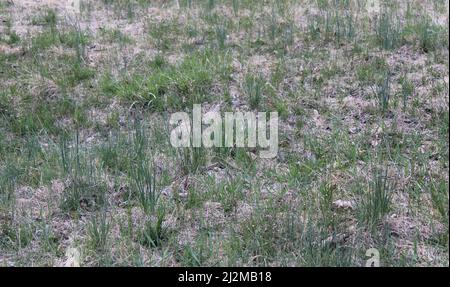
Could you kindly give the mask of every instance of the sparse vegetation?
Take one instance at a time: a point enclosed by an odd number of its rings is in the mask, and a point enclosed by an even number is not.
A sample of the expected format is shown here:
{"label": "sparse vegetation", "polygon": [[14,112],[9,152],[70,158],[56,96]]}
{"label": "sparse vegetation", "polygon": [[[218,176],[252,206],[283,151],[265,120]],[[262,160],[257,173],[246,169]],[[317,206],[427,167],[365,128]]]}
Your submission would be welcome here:
{"label": "sparse vegetation", "polygon": [[[256,0],[145,1],[137,0],[82,0],[80,14],[68,10],[63,1],[48,1],[47,6],[28,1],[0,1],[0,266],[74,266],[68,254],[77,254],[80,266],[365,266],[367,248],[378,248],[382,266],[449,266],[449,178],[448,1]],[[258,158],[259,147],[175,148],[170,145],[170,113],[191,111],[193,104],[202,104],[203,111],[279,112],[279,152],[274,159]]]}

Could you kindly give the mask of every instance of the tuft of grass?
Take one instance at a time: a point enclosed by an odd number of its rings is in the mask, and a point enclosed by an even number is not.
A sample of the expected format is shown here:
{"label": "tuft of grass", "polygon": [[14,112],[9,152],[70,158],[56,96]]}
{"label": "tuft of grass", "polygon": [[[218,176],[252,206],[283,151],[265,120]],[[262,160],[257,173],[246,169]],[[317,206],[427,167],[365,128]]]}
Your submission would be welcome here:
{"label": "tuft of grass", "polygon": [[405,77],[402,77],[400,80],[402,90],[401,91],[403,106],[403,110],[406,110],[408,99],[412,98],[414,93],[414,86],[412,82]]}
{"label": "tuft of grass", "polygon": [[402,27],[399,18],[392,14],[392,12],[385,10],[381,14],[376,24],[376,32],[377,40],[383,49],[389,50],[397,48],[403,44]]}
{"label": "tuft of grass", "polygon": [[205,232],[203,232],[199,235],[198,235],[195,241],[184,246],[177,257],[180,257],[179,261],[185,266],[190,267],[199,267],[207,265],[208,260],[212,255],[212,247],[209,238],[208,234]]}
{"label": "tuft of grass", "polygon": [[177,65],[165,65],[162,58],[154,59],[150,64],[157,67],[151,74],[144,76],[141,74],[134,74],[125,77],[117,82],[113,82],[111,78],[105,78],[109,81],[105,82],[108,91],[113,92],[123,101],[140,106],[147,107],[154,111],[164,111],[176,109],[184,109],[191,106],[195,103],[208,100],[207,96],[209,88],[213,82],[214,76],[223,71],[222,69],[228,69],[228,66],[220,66],[220,62],[215,66],[211,65],[210,52],[199,52],[186,57],[183,62]]}
{"label": "tuft of grass", "polygon": [[11,30],[12,29],[8,27],[6,32],[4,35],[0,36],[0,42],[4,42],[9,45],[15,45],[19,43],[20,43],[20,37],[16,32]]}
{"label": "tuft of grass", "polygon": [[9,209],[9,208],[13,203],[15,198],[14,195],[14,191],[15,191],[18,174],[17,170],[10,166],[5,166],[0,172],[0,211],[3,212]]}
{"label": "tuft of grass", "polygon": [[226,26],[222,24],[216,26],[216,35],[218,46],[220,49],[224,49],[225,47],[226,42],[228,33],[227,30]]}
{"label": "tuft of grass", "polygon": [[433,23],[429,16],[421,14],[412,21],[409,22],[404,29],[404,34],[406,38],[410,39],[410,42],[417,45],[418,48],[425,53],[433,52],[439,49],[446,48],[447,50],[449,46],[448,37],[448,29],[446,29]]}
{"label": "tuft of grass", "polygon": [[324,226],[324,228],[329,228],[333,226],[334,224],[333,214],[332,207],[333,199],[334,187],[328,184],[322,184],[319,188],[319,204],[323,222]]}
{"label": "tuft of grass", "polygon": [[18,251],[29,246],[32,241],[34,236],[35,228],[31,222],[25,221],[27,222],[19,222],[11,224],[4,224],[4,223],[0,225],[0,247],[14,250]]}
{"label": "tuft of grass", "polygon": [[353,42],[356,38],[357,32],[357,28],[354,17],[352,12],[338,7],[322,10],[318,16],[315,16],[308,19],[307,30],[307,35],[309,36],[309,40],[314,41],[321,40],[325,42],[331,42],[337,45],[343,44],[347,42]]}
{"label": "tuft of grass", "polygon": [[163,226],[163,222],[165,217],[165,211],[164,207],[160,206],[156,211],[156,215],[148,218],[144,226],[140,231],[138,235],[139,242],[143,245],[149,247],[159,247],[163,243],[167,236],[167,232]]}
{"label": "tuft of grass", "polygon": [[87,229],[87,233],[88,237],[87,242],[89,248],[95,251],[103,252],[107,250],[108,244],[108,239],[111,228],[111,224],[107,217],[105,212],[100,214],[94,215],[92,219],[89,223]]}
{"label": "tuft of grass", "polygon": [[176,37],[181,34],[180,27],[177,19],[174,20],[167,20],[160,22],[156,22],[150,21],[148,24],[148,29],[150,37],[156,41],[156,47],[163,51],[171,50],[172,46],[176,41]]}
{"label": "tuft of grass", "polygon": [[261,76],[256,76],[251,74],[247,74],[245,77],[244,83],[244,87],[243,87],[247,97],[250,108],[255,109],[261,108],[260,107],[265,87],[265,81],[263,77]]}
{"label": "tuft of grass", "polygon": [[110,43],[118,43],[121,45],[125,46],[125,45],[133,43],[133,39],[129,36],[123,33],[121,30],[117,29],[110,29],[102,28],[100,31],[100,35],[107,41]]}
{"label": "tuft of grass", "polygon": [[356,76],[359,81],[363,84],[370,84],[376,82],[380,82],[382,77],[385,75],[388,68],[387,64],[384,58],[378,57],[374,57],[376,58],[368,60],[361,65],[356,68]]}
{"label": "tuft of grass", "polygon": [[442,241],[446,243],[448,249],[449,223],[449,188],[448,183],[443,180],[440,180],[436,183],[434,180],[431,185],[431,191],[430,189],[432,206],[437,212],[438,217],[440,217],[440,222],[443,222],[446,229],[447,230],[443,233],[444,237]]}
{"label": "tuft of grass", "polygon": [[369,189],[362,196],[361,201],[359,204],[359,209],[360,217],[363,223],[367,224],[370,228],[375,228],[378,223],[380,223],[384,216],[390,212],[392,207],[392,191],[393,187],[387,175],[387,169],[376,169],[373,174],[373,179],[369,186]]}
{"label": "tuft of grass", "polygon": [[43,13],[39,14],[32,18],[31,23],[33,25],[39,25],[51,27],[56,27],[57,21],[58,21],[58,17],[56,11],[53,9],[46,9]]}
{"label": "tuft of grass", "polygon": [[136,195],[138,201],[146,214],[153,213],[155,210],[160,194],[157,189],[156,182],[156,171],[152,164],[145,160],[142,160],[131,166],[130,175],[132,183],[133,192],[132,193]]}
{"label": "tuft of grass", "polygon": [[389,106],[391,97],[390,84],[390,73],[391,72],[387,71],[381,84],[377,85],[373,92],[376,96],[380,107],[383,114],[387,112],[389,110]]}
{"label": "tuft of grass", "polygon": [[207,161],[207,154],[205,149],[201,147],[189,147],[185,148],[181,148],[177,150],[177,154],[181,170],[185,174],[194,174],[198,172],[202,167],[206,165]]}
{"label": "tuft of grass", "polygon": [[61,209],[65,212],[76,213],[85,210],[97,210],[105,206],[106,201],[105,196],[107,188],[98,178],[97,170],[94,163],[94,159],[87,151],[81,151],[82,147],[79,142],[79,133],[77,132],[75,140],[75,144],[73,148],[68,148],[68,143],[66,138],[62,137],[60,141],[60,161],[62,174],[70,180],[69,184],[65,189],[60,205]]}

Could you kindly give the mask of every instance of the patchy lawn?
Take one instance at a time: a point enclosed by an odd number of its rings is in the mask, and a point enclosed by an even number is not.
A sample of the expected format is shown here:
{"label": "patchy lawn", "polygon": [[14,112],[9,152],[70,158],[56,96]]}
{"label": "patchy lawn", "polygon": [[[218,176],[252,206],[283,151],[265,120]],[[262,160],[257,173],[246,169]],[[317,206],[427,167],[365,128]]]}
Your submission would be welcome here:
{"label": "patchy lawn", "polygon": [[[377,248],[382,266],[449,266],[449,1],[436,0],[418,1],[245,0],[159,1],[131,0],[81,0],[80,11],[61,0],[0,0],[0,266],[365,266],[367,249]],[[175,148],[170,145],[170,113],[192,111],[193,104],[202,104],[203,111],[277,111],[279,116],[279,151],[274,159],[259,158],[259,148]]]}

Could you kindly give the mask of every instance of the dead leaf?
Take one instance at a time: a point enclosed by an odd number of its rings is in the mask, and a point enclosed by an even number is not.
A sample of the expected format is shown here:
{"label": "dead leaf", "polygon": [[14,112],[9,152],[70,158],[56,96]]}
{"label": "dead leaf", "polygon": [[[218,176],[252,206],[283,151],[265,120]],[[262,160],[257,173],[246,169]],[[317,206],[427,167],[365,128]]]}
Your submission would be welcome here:
{"label": "dead leaf", "polygon": [[337,209],[346,209],[353,210],[355,207],[355,202],[350,200],[337,200],[333,202],[333,207]]}

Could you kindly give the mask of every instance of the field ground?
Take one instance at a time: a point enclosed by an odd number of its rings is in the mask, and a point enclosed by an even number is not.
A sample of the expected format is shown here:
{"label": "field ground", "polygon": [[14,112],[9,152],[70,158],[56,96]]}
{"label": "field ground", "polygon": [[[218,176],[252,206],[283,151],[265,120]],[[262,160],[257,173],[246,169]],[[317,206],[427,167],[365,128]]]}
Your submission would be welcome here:
{"label": "field ground", "polygon": [[[210,0],[206,1],[82,0],[79,14],[62,0],[0,0],[0,265],[7,266],[365,266],[369,247],[378,249],[382,266],[449,266],[449,1],[291,0]],[[179,111],[191,111],[193,103],[201,103],[204,111],[277,111],[279,115],[279,152],[275,159],[260,159],[257,148],[173,148],[169,143],[169,114]]]}

